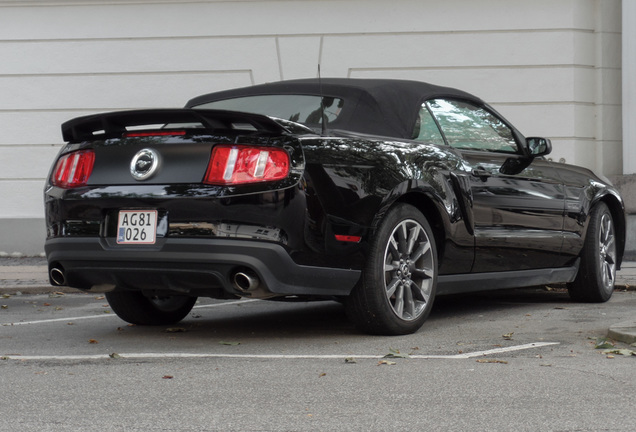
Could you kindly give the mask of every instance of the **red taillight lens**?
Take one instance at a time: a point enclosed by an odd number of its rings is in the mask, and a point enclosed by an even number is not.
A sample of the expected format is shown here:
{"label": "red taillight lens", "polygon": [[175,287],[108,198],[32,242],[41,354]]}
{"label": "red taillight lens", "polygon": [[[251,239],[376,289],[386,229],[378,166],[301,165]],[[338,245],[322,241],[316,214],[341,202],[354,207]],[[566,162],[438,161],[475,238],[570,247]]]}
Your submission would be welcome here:
{"label": "red taillight lens", "polygon": [[81,150],[64,155],[58,161],[52,174],[51,183],[56,186],[64,188],[72,188],[86,185],[91,174],[94,165],[95,155],[93,150]]}
{"label": "red taillight lens", "polygon": [[204,180],[208,184],[220,184],[227,185],[279,180],[288,176],[290,163],[289,156],[285,150],[279,148],[242,146],[227,146],[223,145],[214,147]]}

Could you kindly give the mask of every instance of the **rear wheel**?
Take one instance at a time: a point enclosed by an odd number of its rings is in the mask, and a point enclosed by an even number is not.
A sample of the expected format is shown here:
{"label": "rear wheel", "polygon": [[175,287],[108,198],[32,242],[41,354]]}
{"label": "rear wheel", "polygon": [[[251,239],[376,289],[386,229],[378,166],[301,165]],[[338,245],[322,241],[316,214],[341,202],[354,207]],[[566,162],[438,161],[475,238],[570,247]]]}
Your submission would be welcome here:
{"label": "rear wheel", "polygon": [[398,204],[389,211],[379,227],[370,247],[369,257],[360,281],[347,300],[347,311],[350,318],[360,330],[373,334],[396,335],[413,333],[420,328],[430,313],[435,295],[437,276],[437,255],[435,242],[432,231],[425,217],[415,208],[406,204]]}
{"label": "rear wheel", "polygon": [[574,282],[568,285],[569,294],[573,300],[588,302],[604,302],[610,299],[614,289],[617,261],[617,257],[615,233],[613,218],[606,204],[600,202],[592,209],[587,234],[581,254],[580,269]]}
{"label": "rear wheel", "polygon": [[148,297],[137,291],[114,291],[105,294],[109,304],[115,313],[122,319],[132,324],[145,325],[164,325],[173,324],[180,321],[187,316],[192,309],[198,297],[180,296],[158,296]]}

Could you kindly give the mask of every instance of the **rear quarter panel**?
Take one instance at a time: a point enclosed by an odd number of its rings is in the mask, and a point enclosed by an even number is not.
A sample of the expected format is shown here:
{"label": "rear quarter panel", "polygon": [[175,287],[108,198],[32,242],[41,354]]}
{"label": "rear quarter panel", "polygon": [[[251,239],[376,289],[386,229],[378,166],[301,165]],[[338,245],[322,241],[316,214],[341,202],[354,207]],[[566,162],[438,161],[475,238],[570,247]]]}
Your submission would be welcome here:
{"label": "rear quarter panel", "polygon": [[329,252],[330,237],[332,232],[339,234],[359,235],[363,239],[360,245],[350,247],[357,252],[364,253],[374,231],[389,208],[397,202],[406,202],[418,208],[429,220],[435,231],[441,258],[441,273],[469,272],[473,259],[474,238],[469,232],[469,222],[470,202],[466,203],[465,193],[457,176],[462,177],[465,169],[456,151],[418,142],[347,138],[317,138],[302,140],[306,163],[305,177],[307,184],[308,234],[315,244],[325,245],[325,251]]}

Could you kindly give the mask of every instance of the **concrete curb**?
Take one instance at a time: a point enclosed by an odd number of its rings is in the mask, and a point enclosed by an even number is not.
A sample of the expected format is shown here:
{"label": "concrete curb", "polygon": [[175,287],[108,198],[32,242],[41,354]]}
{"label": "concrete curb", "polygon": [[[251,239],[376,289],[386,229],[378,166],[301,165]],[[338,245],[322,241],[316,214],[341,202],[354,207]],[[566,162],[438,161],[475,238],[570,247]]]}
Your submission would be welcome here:
{"label": "concrete curb", "polygon": [[608,333],[608,337],[611,339],[628,344],[632,344],[636,343],[636,317],[634,319],[616,324],[610,327]]}

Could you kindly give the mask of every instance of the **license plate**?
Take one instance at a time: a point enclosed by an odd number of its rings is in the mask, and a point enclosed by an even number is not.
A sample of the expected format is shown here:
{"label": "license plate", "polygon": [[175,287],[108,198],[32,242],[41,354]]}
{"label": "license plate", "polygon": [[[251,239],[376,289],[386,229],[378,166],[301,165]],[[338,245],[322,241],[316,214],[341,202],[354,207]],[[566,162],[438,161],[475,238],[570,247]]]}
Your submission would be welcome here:
{"label": "license plate", "polygon": [[154,244],[156,240],[157,222],[157,210],[121,210],[118,217],[117,244]]}

